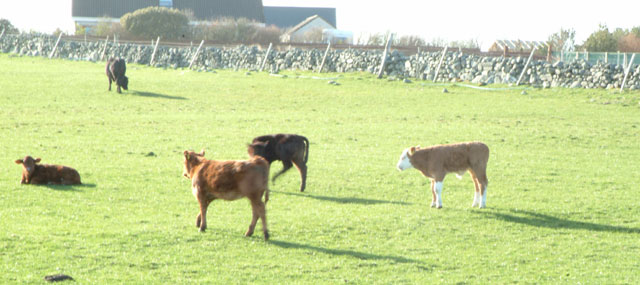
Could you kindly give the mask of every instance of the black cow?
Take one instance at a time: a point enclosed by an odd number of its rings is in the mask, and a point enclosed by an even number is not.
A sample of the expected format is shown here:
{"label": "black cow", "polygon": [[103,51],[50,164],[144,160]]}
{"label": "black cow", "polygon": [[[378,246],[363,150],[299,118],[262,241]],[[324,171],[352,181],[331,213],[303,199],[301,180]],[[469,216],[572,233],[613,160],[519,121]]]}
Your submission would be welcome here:
{"label": "black cow", "polygon": [[109,91],[111,91],[111,87],[112,81],[115,81],[117,88],[117,92],[121,94],[121,86],[124,90],[128,90],[128,77],[125,76],[126,70],[126,63],[124,59],[118,58],[110,58],[107,62],[106,69],[106,73],[108,77],[109,81]]}
{"label": "black cow", "polygon": [[284,168],[272,177],[272,181],[295,165],[298,169],[301,175],[301,182],[300,191],[303,192],[306,186],[307,167],[306,164],[308,160],[309,142],[306,137],[294,134],[277,134],[273,135],[267,135],[256,137],[248,147],[248,152],[251,157],[256,156],[263,156],[270,164],[276,160],[281,160]]}

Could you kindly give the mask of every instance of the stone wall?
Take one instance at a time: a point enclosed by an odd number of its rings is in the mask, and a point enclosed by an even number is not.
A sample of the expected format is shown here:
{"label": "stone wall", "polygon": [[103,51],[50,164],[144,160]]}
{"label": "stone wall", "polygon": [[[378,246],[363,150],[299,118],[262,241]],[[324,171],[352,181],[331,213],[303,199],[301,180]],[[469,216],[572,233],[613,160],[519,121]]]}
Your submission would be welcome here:
{"label": "stone wall", "polygon": [[[620,88],[625,74],[621,65],[600,63],[594,64],[581,60],[570,62],[549,63],[545,61],[533,60],[520,82],[538,87],[597,88]],[[481,56],[456,52],[448,52],[441,67],[436,82],[451,82],[466,81],[478,84],[490,84],[494,83],[509,84],[515,83],[526,62],[526,58],[519,57],[511,58]],[[233,48],[204,47],[194,65],[194,69],[201,71],[210,71],[216,69],[240,69],[255,70],[259,69],[266,51],[259,48],[239,45]],[[441,52],[423,52],[408,57],[394,50],[388,56],[384,75],[402,78],[433,79],[439,61],[441,57]],[[359,71],[375,73],[381,63],[382,50],[369,50],[348,49],[330,51],[325,62],[324,71],[335,72],[354,72]],[[305,50],[295,48],[284,51],[273,51],[269,54],[264,70],[276,73],[281,70],[315,70],[319,67],[324,51],[315,49]],[[35,34],[22,34],[18,35],[5,35],[0,41],[0,52],[28,56],[48,56],[55,44],[57,38],[49,35]],[[73,60],[99,61],[102,54],[104,42],[67,41],[63,39],[58,46],[57,57]],[[188,67],[191,59],[198,47],[181,47],[159,46],[153,66],[173,69]],[[105,58],[116,56],[125,58],[128,63],[149,64],[153,50],[151,45],[126,43],[116,44],[110,42],[105,52]],[[624,87],[632,89],[640,89],[640,65],[634,65],[631,69]]]}

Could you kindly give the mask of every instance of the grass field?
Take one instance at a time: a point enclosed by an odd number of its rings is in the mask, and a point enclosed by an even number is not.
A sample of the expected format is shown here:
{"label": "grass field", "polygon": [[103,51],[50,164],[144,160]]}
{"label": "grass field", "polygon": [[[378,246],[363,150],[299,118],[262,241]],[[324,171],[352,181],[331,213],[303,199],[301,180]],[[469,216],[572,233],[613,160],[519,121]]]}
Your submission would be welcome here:
{"label": "grass field", "polygon": [[[398,283],[421,284],[446,283],[625,283],[640,284],[640,92],[618,93],[609,90],[531,89],[523,96],[520,90],[484,91],[447,85],[448,93],[441,93],[443,87],[374,79],[370,74],[324,75],[338,77],[339,87],[284,71],[286,78],[242,71],[203,73],[128,65],[129,92],[108,92],[103,63],[79,62],[0,56],[0,61],[0,283],[41,283],[45,275],[64,273],[81,283],[220,283],[224,284],[269,283]],[[299,133],[311,140],[307,191],[298,193],[299,175],[294,168],[273,184],[267,212],[271,241],[263,242],[260,224],[252,238],[242,236],[252,218],[249,201],[215,201],[209,209],[207,233],[199,233],[194,222],[199,209],[188,180],[182,177],[182,150],[205,148],[209,159],[246,159],[246,145],[255,136],[276,132]],[[473,185],[467,173],[461,181],[450,175],[444,182],[444,209],[430,209],[429,181],[416,170],[398,172],[394,167],[404,147],[481,140],[491,148],[487,209],[472,209]],[[30,154],[43,162],[69,165],[79,170],[85,186],[19,185],[21,167],[12,161]],[[272,166],[272,174],[282,167],[277,161]]]}

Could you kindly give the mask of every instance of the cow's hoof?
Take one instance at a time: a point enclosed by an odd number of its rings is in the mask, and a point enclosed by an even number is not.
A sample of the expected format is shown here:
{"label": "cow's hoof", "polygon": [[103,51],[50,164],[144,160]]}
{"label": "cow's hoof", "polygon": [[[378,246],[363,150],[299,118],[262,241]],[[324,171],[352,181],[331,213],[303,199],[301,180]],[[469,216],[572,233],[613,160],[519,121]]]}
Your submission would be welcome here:
{"label": "cow's hoof", "polygon": [[206,230],[206,228],[204,227],[200,227],[199,230],[199,232],[204,233]]}
{"label": "cow's hoof", "polygon": [[253,231],[248,231],[245,233],[245,237],[251,237],[253,235]]}
{"label": "cow's hoof", "polygon": [[264,234],[264,239],[265,241],[269,240],[270,235],[269,235],[268,231],[265,231]]}
{"label": "cow's hoof", "polygon": [[442,208],[442,205],[439,205],[435,208],[440,209]]}

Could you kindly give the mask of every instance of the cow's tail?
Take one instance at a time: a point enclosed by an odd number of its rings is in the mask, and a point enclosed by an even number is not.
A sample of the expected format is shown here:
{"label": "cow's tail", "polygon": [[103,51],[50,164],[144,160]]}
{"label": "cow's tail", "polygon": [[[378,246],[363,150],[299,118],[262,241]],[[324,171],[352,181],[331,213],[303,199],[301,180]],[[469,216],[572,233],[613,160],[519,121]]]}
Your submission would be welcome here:
{"label": "cow's tail", "polygon": [[305,151],[304,160],[305,164],[306,164],[308,160],[309,148],[309,142],[307,138],[303,136],[302,137],[303,141],[304,139],[305,145]]}

